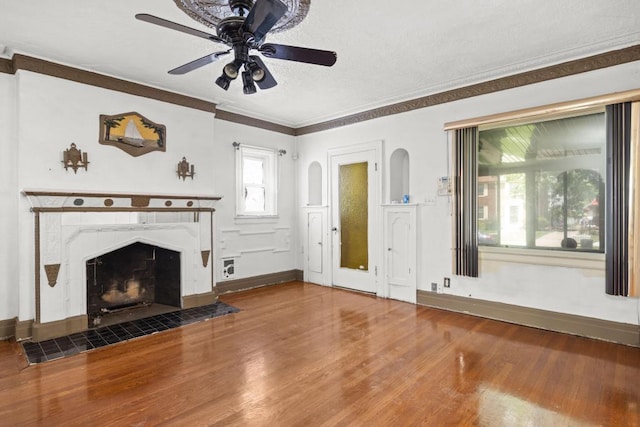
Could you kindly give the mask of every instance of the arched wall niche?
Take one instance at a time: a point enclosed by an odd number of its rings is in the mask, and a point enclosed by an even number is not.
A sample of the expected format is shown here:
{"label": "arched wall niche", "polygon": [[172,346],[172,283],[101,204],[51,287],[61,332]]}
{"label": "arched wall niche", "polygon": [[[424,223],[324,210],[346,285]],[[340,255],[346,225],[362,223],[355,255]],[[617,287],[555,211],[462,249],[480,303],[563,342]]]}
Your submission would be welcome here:
{"label": "arched wall niche", "polygon": [[410,195],[410,187],[409,183],[410,169],[410,163],[409,154],[406,149],[398,148],[392,154],[390,158],[390,187],[389,191],[391,203],[402,203],[404,195]]}
{"label": "arched wall niche", "polygon": [[319,162],[315,161],[309,165],[308,172],[308,206],[318,206],[322,205],[322,167]]}

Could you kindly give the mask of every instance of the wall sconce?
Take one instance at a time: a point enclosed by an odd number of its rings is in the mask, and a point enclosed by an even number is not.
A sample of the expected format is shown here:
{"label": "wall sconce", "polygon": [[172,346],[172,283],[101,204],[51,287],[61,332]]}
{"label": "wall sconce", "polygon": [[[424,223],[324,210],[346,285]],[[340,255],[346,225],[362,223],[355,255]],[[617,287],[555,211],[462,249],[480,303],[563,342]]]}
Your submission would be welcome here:
{"label": "wall sconce", "polygon": [[88,171],[88,155],[77,148],[75,143],[71,143],[70,148],[63,152],[63,164],[66,171],[70,166],[73,170],[76,174],[78,169],[83,167]]}
{"label": "wall sconce", "polygon": [[282,149],[278,150],[279,157],[280,156],[282,156],[286,154],[286,150]]}
{"label": "wall sconce", "polygon": [[185,157],[183,157],[181,161],[178,163],[177,167],[177,171],[178,177],[183,179],[183,181],[188,177],[192,177],[192,181],[195,174],[195,168],[193,164],[190,165],[188,161],[187,161]]}

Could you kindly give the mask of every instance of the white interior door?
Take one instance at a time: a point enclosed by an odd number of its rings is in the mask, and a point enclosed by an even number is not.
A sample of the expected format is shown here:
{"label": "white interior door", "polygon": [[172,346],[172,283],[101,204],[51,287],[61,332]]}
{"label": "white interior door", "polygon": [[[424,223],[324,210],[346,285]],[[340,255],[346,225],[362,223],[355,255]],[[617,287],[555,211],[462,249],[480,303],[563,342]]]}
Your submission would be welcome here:
{"label": "white interior door", "polygon": [[385,208],[384,215],[385,237],[384,245],[387,289],[387,294],[389,298],[416,303],[417,295],[415,275],[416,263],[416,223],[415,206]]}
{"label": "white interior door", "polygon": [[306,280],[312,283],[320,284],[324,284],[323,276],[324,248],[324,219],[325,213],[321,211],[309,211],[307,214],[307,222],[308,226],[307,233],[307,273]]}
{"label": "white interior door", "polygon": [[377,146],[369,147],[346,153],[330,153],[331,213],[332,285],[373,293],[377,293],[378,248],[379,230],[379,180],[377,164],[379,150]]}

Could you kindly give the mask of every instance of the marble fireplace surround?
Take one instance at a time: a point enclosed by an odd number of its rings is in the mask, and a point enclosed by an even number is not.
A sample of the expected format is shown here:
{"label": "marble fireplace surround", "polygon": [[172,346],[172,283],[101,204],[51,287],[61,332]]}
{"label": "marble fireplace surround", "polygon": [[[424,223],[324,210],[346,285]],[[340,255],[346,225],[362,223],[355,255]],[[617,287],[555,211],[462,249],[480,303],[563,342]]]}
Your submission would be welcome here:
{"label": "marble fireplace surround", "polygon": [[136,242],[140,242],[180,252],[180,292],[182,309],[214,303],[217,299],[213,263],[214,204],[221,196],[197,196],[103,193],[24,191],[23,193],[29,200],[34,217],[34,282],[33,303],[36,308],[30,335],[34,342],[88,330],[86,261]]}

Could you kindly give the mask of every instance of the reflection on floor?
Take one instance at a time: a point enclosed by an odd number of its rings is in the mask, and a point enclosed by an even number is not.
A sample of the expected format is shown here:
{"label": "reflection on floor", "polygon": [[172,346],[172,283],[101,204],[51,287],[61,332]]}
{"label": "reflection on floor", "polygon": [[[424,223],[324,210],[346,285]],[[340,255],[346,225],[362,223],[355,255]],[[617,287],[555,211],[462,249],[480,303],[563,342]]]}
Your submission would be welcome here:
{"label": "reflection on floor", "polygon": [[166,330],[240,311],[238,309],[219,301],[210,305],[175,311],[167,313],[159,314],[144,318],[102,327],[66,336],[39,342],[23,342],[22,344],[28,364],[35,364],[77,354],[86,351]]}

